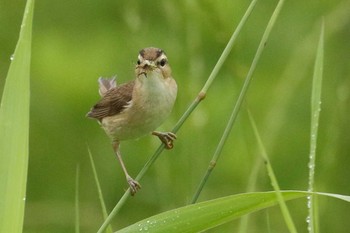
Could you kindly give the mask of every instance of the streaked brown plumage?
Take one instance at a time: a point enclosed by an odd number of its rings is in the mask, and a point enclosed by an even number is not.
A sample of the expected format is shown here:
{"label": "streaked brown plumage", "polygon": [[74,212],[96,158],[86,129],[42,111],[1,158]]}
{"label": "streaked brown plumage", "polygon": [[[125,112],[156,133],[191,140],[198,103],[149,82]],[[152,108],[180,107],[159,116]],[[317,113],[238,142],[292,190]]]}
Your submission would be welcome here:
{"label": "streaked brown plumage", "polygon": [[99,102],[93,106],[93,108],[89,111],[87,115],[88,117],[97,119],[101,122],[103,118],[110,116],[112,116],[118,114],[123,111],[131,100],[132,98],[132,91],[134,87],[135,83],[135,81],[131,81],[131,82],[126,83],[119,86],[113,87],[107,91]]}

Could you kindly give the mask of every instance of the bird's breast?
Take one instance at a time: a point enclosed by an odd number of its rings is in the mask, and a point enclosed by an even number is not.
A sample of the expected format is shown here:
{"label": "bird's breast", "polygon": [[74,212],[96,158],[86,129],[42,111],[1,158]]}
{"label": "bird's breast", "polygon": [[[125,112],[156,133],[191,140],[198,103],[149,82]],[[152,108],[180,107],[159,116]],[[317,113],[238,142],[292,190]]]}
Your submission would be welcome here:
{"label": "bird's breast", "polygon": [[133,102],[132,107],[137,112],[142,114],[137,114],[133,117],[138,119],[138,121],[142,124],[148,124],[155,128],[151,130],[153,130],[163,123],[164,121],[170,114],[176,99],[177,91],[177,86],[175,80],[171,78],[166,78],[166,79],[155,76],[149,76],[145,77],[140,81],[136,82],[134,89],[133,96]]}

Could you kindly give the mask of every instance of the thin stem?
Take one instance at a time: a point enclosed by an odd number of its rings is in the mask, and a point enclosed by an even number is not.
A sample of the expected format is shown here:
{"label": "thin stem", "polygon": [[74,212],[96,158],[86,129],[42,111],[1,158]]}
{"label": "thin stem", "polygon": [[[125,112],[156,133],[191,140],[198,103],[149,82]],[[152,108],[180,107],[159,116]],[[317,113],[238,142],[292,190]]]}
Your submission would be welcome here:
{"label": "thin stem", "polygon": [[247,20],[255,6],[257,2],[257,0],[253,0],[250,4],[245,13],[231,37],[228,43],[220,57],[217,63],[211,73],[209,77],[201,91],[202,93],[206,93],[209,88],[216,77],[227,57],[230,53],[235,42],[240,32]]}
{"label": "thin stem", "polygon": [[[204,186],[207,181],[210,174],[214,167],[213,168],[212,164],[216,164],[218,160],[224,145],[230,133],[244,99],[246,95],[247,91],[252,79],[253,72],[255,71],[257,64],[266,45],[268,38],[276,20],[282,7],[284,0],[280,0],[275,9],[268,23],[259,45],[251,66],[248,73],[244,83],[237,101],[234,107],[229,120],[211,161],[206,173],[202,179],[199,186],[196,191],[192,199],[192,203],[196,202]],[[254,3],[256,2],[252,2],[251,5]]]}
{"label": "thin stem", "polygon": [[[309,178],[308,191],[313,193],[314,189],[314,179],[316,159],[316,154],[317,140],[319,120],[320,113],[321,107],[321,93],[322,85],[323,65],[324,27],[324,22],[322,22],[322,26],[318,45],[317,52],[314,69],[312,89],[311,104],[311,132],[310,143],[309,166]],[[307,197],[308,201],[307,205],[308,207],[309,214],[307,218],[308,227],[308,231],[311,233],[315,232],[315,222],[313,196],[312,194]]]}
{"label": "thin stem", "polygon": [[277,199],[280,206],[281,211],[283,215],[287,226],[289,230],[289,232],[296,233],[297,233],[295,226],[285,202],[278,183],[277,179],[275,175],[268,156],[264,145],[262,141],[255,122],[250,112],[251,111],[248,111],[248,115],[254,132],[254,134],[258,143],[259,150],[265,165],[266,165],[267,172],[270,179],[271,184],[274,189],[275,190]]}
{"label": "thin stem", "polygon": [[[88,145],[87,145],[89,157],[95,180],[96,186],[98,192],[98,196],[100,201],[101,209],[102,209],[103,219],[106,220],[108,216],[108,215],[105,203],[103,197],[103,195],[101,187],[97,173],[95,165],[90,149]],[[112,233],[113,231],[111,225],[109,225],[107,231],[107,232]]]}
{"label": "thin stem", "polygon": [[75,194],[75,233],[79,233],[80,231],[80,224],[79,207],[79,182],[80,168],[79,164],[77,164],[76,171],[75,188],[76,193]]}

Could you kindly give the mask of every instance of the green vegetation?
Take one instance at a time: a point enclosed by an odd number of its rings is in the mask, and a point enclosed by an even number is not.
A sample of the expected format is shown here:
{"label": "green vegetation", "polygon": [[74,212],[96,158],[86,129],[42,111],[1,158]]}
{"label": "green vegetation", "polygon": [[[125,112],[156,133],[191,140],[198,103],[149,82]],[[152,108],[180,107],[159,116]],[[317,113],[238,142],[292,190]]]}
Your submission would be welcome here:
{"label": "green vegetation", "polygon": [[[21,231],[23,218],[23,204],[15,211],[16,198],[26,196],[23,232],[97,232],[109,213],[120,203],[114,216],[109,220],[114,231],[149,221],[172,212],[192,209],[185,206],[191,202],[214,154],[219,151],[220,157],[204,184],[195,208],[209,201],[229,208],[219,200],[257,195],[255,201],[265,195],[272,199],[269,205],[228,217],[209,232],[287,232],[293,223],[298,233],[307,231],[307,215],[312,216],[313,232],[343,232],[350,227],[347,217],[350,205],[344,201],[318,195],[312,196],[313,209],[308,209],[307,204],[306,193],[296,192],[295,200],[284,202],[293,220],[285,220],[277,203],[283,203],[280,198],[293,193],[278,192],[278,187],[282,190],[307,190],[310,180],[313,191],[349,195],[349,113],[350,83],[349,45],[350,2],[345,0],[311,2],[298,0],[284,2],[272,29],[267,26],[279,2],[258,1],[248,19],[237,35],[231,51],[224,53],[221,69],[212,72],[214,67],[249,6],[248,1],[122,1],[84,2],[36,1],[32,34],[34,39],[30,42],[31,26],[21,28],[27,31],[26,48],[18,49],[24,34],[19,35],[26,1],[17,2],[2,0],[0,10],[0,52],[0,87],[1,97],[0,124],[1,220],[4,215],[3,205],[17,217],[17,232]],[[107,137],[95,121],[85,118],[85,114],[98,99],[97,80],[99,76],[118,76],[118,84],[134,78],[134,66],[138,50],[149,45],[165,49],[179,87],[179,95],[172,115],[162,127],[163,130],[175,129],[178,137],[173,150],[164,152],[157,139],[150,136],[123,143],[121,150],[131,175],[135,177],[143,167],[148,168],[140,173],[142,189],[134,198],[123,194],[127,186],[123,174]],[[28,178],[25,177],[28,157],[29,69],[30,62],[30,106]],[[188,218],[195,227],[208,223],[208,219]],[[184,122],[179,120],[191,103],[196,105]],[[244,104],[236,110],[234,124],[229,125],[232,109],[237,103]],[[16,144],[21,158],[11,155],[7,147]],[[243,97],[238,96],[247,77],[252,77]],[[7,103],[21,108],[11,116],[6,110]],[[193,101],[203,89],[207,97],[199,103]],[[18,192],[3,187],[11,179],[11,185],[19,187]],[[273,190],[269,175],[273,168],[275,192],[264,192]],[[246,110],[247,105],[255,122],[253,130]],[[264,169],[262,155],[268,157],[269,172]],[[315,165],[309,164],[309,153],[316,153]],[[231,219],[260,210],[241,221]],[[316,121],[309,122],[316,110],[319,114]],[[11,130],[5,132],[8,122],[12,123]],[[271,30],[268,37],[263,36],[265,29]],[[309,167],[315,167],[315,173],[310,175]],[[201,212],[188,212],[193,218]],[[18,175],[5,175],[8,170]],[[219,142],[225,132],[224,144]],[[22,63],[18,63],[20,57],[25,57]],[[321,112],[317,111],[321,100]],[[245,102],[236,101],[244,97]],[[14,53],[14,61],[9,60]]]}
{"label": "green vegetation", "polygon": [[32,34],[32,25],[34,1],[29,0],[27,3],[24,14],[19,37],[14,53],[9,57],[11,61],[7,75],[0,106],[0,232],[9,232],[18,233],[22,232],[24,217],[24,212],[26,197],[26,191],[29,147],[29,115],[30,95],[29,90]]}

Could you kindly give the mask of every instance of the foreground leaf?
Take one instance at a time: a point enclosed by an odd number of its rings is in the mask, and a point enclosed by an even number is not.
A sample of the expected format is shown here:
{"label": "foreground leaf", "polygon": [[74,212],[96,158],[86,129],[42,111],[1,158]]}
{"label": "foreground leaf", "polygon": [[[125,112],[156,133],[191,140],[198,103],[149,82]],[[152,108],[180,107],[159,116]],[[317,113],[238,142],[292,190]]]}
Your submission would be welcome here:
{"label": "foreground leaf", "polygon": [[24,213],[25,198],[27,175],[28,157],[29,125],[29,99],[30,95],[29,90],[31,47],[32,21],[34,0],[28,0],[26,6],[18,42],[14,53],[10,60],[12,60],[5,83],[0,110],[0,232],[9,232],[13,233],[22,232]]}
{"label": "foreground leaf", "polygon": [[[175,233],[179,232],[186,233],[203,231],[228,222],[232,220],[240,217],[246,214],[255,212],[278,204],[276,192],[258,192],[254,193],[248,193],[229,196],[195,204],[168,211],[151,217],[138,222],[117,232],[118,233],[141,232],[160,232]],[[281,193],[285,201],[303,197],[305,197],[311,193],[303,191],[282,191]],[[337,194],[323,193],[312,193],[316,195],[327,196],[350,202],[350,196],[346,196]]]}
{"label": "foreground leaf", "polygon": [[[162,213],[143,220],[117,232],[120,233],[145,231],[154,232],[165,232],[169,233],[174,232],[197,232],[212,228],[225,223],[249,213],[257,211],[277,204],[278,203],[275,192],[262,192],[260,193],[249,193],[234,195],[196,204],[190,205],[180,208]],[[291,191],[293,192],[283,192],[282,194],[285,201],[307,196],[307,193]]]}

